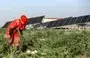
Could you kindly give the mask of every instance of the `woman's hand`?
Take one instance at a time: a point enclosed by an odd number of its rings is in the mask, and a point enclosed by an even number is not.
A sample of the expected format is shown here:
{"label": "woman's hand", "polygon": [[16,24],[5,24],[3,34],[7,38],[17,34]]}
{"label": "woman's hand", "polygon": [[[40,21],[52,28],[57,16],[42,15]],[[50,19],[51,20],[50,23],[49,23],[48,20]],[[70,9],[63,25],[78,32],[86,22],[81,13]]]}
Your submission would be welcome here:
{"label": "woman's hand", "polygon": [[10,35],[4,35],[4,39],[5,38],[9,39],[10,37]]}

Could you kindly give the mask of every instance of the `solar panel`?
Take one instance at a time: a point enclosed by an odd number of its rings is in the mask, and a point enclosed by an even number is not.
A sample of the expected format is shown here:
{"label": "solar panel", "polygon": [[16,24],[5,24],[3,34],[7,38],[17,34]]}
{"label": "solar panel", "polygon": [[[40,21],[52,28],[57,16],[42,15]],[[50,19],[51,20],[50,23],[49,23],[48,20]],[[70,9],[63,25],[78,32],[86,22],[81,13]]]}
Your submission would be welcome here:
{"label": "solar panel", "polygon": [[65,20],[64,18],[64,21],[63,25],[68,25],[70,21],[71,18],[66,18]]}
{"label": "solar panel", "polygon": [[84,16],[82,20],[82,22],[87,22],[89,16]]}
{"label": "solar panel", "polygon": [[[48,28],[57,26],[61,26],[63,24],[64,20],[59,20],[55,21],[49,22],[47,26]],[[58,25],[57,23],[58,21]]]}
{"label": "solar panel", "polygon": [[90,21],[90,15],[86,15],[86,16],[75,17],[65,18],[61,20],[51,21],[53,22],[44,23],[44,27],[46,24],[46,27],[51,28],[49,27],[54,27],[61,26],[74,24],[87,22],[87,20]]}
{"label": "solar panel", "polygon": [[38,17],[35,17],[27,19],[29,20],[27,24],[27,25],[30,24],[41,23],[42,19],[46,16],[42,16]]}
{"label": "solar panel", "polygon": [[1,28],[3,28],[7,27],[10,22],[11,24],[11,21],[7,22],[6,22],[4,26]]}
{"label": "solar panel", "polygon": [[76,23],[81,23],[83,17],[77,17],[76,20],[77,21],[74,23],[78,24]]}
{"label": "solar panel", "polygon": [[[38,17],[28,18],[28,21],[27,26],[29,24],[40,23],[41,23],[42,19],[46,16],[40,16]],[[2,28],[8,27],[7,26],[11,21],[7,22],[6,22],[4,26]]]}
{"label": "solar panel", "polygon": [[42,28],[43,27],[47,27],[49,23],[50,22],[45,22],[47,23],[41,23]]}
{"label": "solar panel", "polygon": [[90,22],[90,16],[88,16],[87,21],[88,22]]}
{"label": "solar panel", "polygon": [[57,26],[62,26],[64,22],[64,19],[60,20],[59,21],[59,22]]}
{"label": "solar panel", "polygon": [[71,19],[68,25],[75,24],[76,20],[77,19],[72,18]]}

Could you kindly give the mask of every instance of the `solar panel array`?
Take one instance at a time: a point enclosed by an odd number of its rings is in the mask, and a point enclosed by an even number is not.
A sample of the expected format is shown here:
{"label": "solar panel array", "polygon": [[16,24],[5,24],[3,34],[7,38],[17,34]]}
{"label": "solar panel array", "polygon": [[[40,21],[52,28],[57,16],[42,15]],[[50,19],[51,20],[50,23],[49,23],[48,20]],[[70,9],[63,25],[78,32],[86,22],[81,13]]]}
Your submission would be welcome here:
{"label": "solar panel array", "polygon": [[[37,16],[39,17],[28,18],[28,22],[27,25],[30,24],[41,23],[41,22],[44,17],[45,16]],[[6,22],[4,26],[1,28],[6,28],[7,26],[11,21],[7,22]]]}
{"label": "solar panel array", "polygon": [[46,16],[41,16],[37,17],[29,18],[29,20],[27,24],[27,25],[30,24],[41,23],[42,19]]}
{"label": "solar panel array", "polygon": [[81,23],[90,22],[90,15],[85,15],[87,16],[74,17],[65,18],[61,20],[62,19],[58,20],[45,23],[42,23],[42,26],[46,26],[47,28],[60,26],[68,25]]}
{"label": "solar panel array", "polygon": [[[48,28],[52,27],[56,27],[60,26],[69,25],[81,23],[90,22],[90,15],[85,15],[87,16],[74,17],[70,17],[62,19],[60,19],[58,20],[45,23],[41,23],[43,21],[41,20],[45,17],[43,16],[36,17],[30,18],[28,18],[29,20],[27,24],[27,25],[30,24],[35,24],[40,23],[40,25],[43,27],[47,27]],[[8,27],[6,26],[11,22],[6,22],[6,23],[2,28]]]}

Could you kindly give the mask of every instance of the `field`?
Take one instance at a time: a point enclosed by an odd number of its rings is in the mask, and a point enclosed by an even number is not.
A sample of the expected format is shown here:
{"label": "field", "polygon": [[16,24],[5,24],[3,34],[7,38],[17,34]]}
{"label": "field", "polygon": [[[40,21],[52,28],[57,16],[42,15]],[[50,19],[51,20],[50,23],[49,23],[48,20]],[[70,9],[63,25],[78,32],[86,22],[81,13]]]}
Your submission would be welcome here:
{"label": "field", "polygon": [[11,48],[13,47],[8,46],[8,42],[7,41],[4,37],[5,29],[0,29],[0,58],[90,58],[90,31],[82,30],[63,30],[49,29],[45,29],[39,30],[35,29],[25,30],[24,33],[24,37],[21,37],[21,42],[20,49],[18,50],[15,48]]}

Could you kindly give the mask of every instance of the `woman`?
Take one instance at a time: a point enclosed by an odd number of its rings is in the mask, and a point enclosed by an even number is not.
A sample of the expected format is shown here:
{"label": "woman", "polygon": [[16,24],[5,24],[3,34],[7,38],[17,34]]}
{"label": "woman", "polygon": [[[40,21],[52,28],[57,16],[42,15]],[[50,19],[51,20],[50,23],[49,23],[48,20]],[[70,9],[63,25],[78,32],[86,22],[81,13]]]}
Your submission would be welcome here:
{"label": "woman", "polygon": [[[21,36],[23,36],[23,30],[25,29],[25,27],[28,21],[27,17],[24,15],[21,16],[20,19],[17,19],[13,21],[8,26],[6,30],[5,36],[3,36],[8,39],[8,41],[10,46],[16,46],[16,47],[20,45],[20,35],[19,35],[19,32],[20,32]],[[20,31],[18,32],[18,31]]]}

